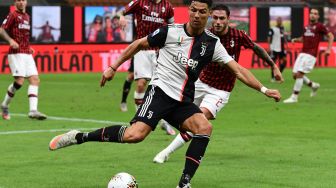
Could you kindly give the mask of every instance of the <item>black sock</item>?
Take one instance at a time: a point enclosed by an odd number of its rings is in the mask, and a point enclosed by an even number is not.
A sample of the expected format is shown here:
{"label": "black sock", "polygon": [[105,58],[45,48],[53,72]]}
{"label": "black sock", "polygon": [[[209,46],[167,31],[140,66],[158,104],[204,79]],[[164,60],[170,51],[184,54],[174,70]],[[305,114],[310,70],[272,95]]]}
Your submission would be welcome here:
{"label": "black sock", "polygon": [[126,102],[129,92],[131,87],[132,81],[125,80],[123,87],[122,100],[121,102],[124,103]]}
{"label": "black sock", "polygon": [[87,133],[78,133],[75,138],[76,138],[78,144],[80,144],[84,142],[92,141],[105,142],[115,142],[122,143],[123,141],[123,136],[127,127],[126,126],[116,125],[117,126],[112,126],[103,128]]}
{"label": "black sock", "polygon": [[190,178],[191,179],[194,175],[203,157],[207,147],[209,140],[209,136],[207,135],[194,135],[192,140],[190,144],[186,153],[186,158],[185,167],[183,173],[184,176],[188,175]]}
{"label": "black sock", "polygon": [[280,64],[280,72],[282,73],[286,66],[287,62],[285,60],[284,62]]}

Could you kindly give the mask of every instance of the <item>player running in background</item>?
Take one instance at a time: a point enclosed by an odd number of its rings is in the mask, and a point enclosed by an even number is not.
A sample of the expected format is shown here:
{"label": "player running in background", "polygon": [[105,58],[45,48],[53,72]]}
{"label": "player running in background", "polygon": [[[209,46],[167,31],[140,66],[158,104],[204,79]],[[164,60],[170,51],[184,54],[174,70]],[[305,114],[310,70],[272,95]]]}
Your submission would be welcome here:
{"label": "player running in background", "polygon": [[[236,76],[228,70],[222,67],[215,62],[211,62],[203,69],[198,80],[195,84],[195,97],[194,102],[202,111],[208,120],[215,119],[216,115],[229,101],[230,94],[234,87],[236,79]],[[222,4],[218,4],[212,10],[212,26],[211,31],[220,38],[220,40],[230,56],[234,58],[238,63],[241,50],[242,47],[252,49],[255,53],[272,67],[276,78],[280,82],[284,81],[279,70],[265,50],[251,40],[249,36],[243,31],[229,27],[230,11],[228,7]],[[153,161],[157,163],[163,163],[168,160],[169,155],[183,146],[186,142],[190,141],[192,137],[192,133],[181,132],[169,145],[154,157]]]}
{"label": "player running in background", "polygon": [[322,39],[323,35],[326,35],[328,39],[328,46],[325,52],[326,54],[330,54],[331,49],[334,38],[333,34],[321,23],[318,22],[319,16],[319,11],[313,7],[310,11],[310,21],[309,25],[304,28],[304,32],[302,37],[297,38],[293,38],[291,42],[303,42],[302,52],[298,56],[295,62],[293,69],[293,77],[295,82],[292,95],[288,99],[284,100],[284,103],[294,103],[298,102],[298,96],[301,90],[303,83],[310,87],[312,90],[310,96],[312,97],[316,95],[316,93],[320,86],[320,84],[312,81],[304,74],[310,73],[313,69],[315,64],[318,51],[319,43]]}
{"label": "player running in background", "polygon": [[[173,8],[171,4],[168,0],[133,0],[126,6],[123,15],[133,14],[136,21],[136,38],[139,39],[144,37],[151,33],[157,29],[162,26],[170,23],[174,23],[174,12]],[[137,107],[142,104],[146,89],[147,85],[147,82],[151,79],[157,63],[156,61],[157,59],[156,48],[150,48],[139,51],[134,57],[134,78],[136,85],[134,96],[135,103]],[[175,135],[174,129],[167,123],[164,120],[161,125],[164,130],[166,130],[166,133],[170,135]],[[126,26],[126,22],[124,16],[120,16],[120,23],[122,26]]]}
{"label": "player running in background", "polygon": [[[272,58],[275,63],[278,59],[279,61],[280,72],[282,73],[286,66],[287,62],[286,58],[287,40],[286,40],[284,28],[282,22],[282,18],[278,17],[276,21],[276,26],[269,29],[267,40],[269,44],[269,50]],[[275,80],[273,69],[271,71],[271,81],[274,82]]]}
{"label": "player running in background", "polygon": [[7,93],[1,105],[2,115],[3,119],[8,120],[10,119],[10,116],[8,108],[10,103],[14,96],[16,91],[19,90],[24,83],[25,79],[28,79],[29,83],[28,91],[29,105],[29,110],[28,117],[35,119],[42,120],[47,118],[45,114],[39,112],[37,108],[38,104],[38,89],[40,81],[38,75],[37,69],[32,55],[33,51],[29,44],[30,30],[30,16],[26,12],[27,0],[15,0],[14,2],[16,10],[8,15],[6,19],[3,21],[2,28],[6,30],[13,39],[19,44],[19,48],[15,49],[11,47],[8,54],[8,60],[11,71],[14,78],[14,82],[8,87]]}
{"label": "player running in background", "polygon": [[186,159],[184,169],[177,188],[189,188],[191,180],[198,168],[205,153],[212,130],[212,126],[199,108],[193,103],[194,95],[194,84],[204,66],[210,62],[216,62],[222,66],[228,68],[240,80],[245,84],[263,93],[267,96],[279,101],[281,97],[279,91],[266,88],[255,78],[251,72],[243,68],[229,56],[219,39],[205,28],[207,20],[210,15],[210,8],[212,4],[212,0],[194,0],[189,7],[189,22],[185,24],[168,25],[160,28],[149,35],[137,40],[130,44],[117,60],[108,68],[104,71],[101,82],[101,86],[104,86],[107,80],[111,80],[114,76],[118,67],[124,62],[136,54],[139,50],[151,47],[160,47],[159,53],[157,67],[144,98],[145,102],[138,110],[129,127],[117,125],[103,128],[87,133],[83,133],[73,130],[67,133],[54,137],[49,144],[49,149],[54,150],[76,144],[80,144],[91,141],[100,142],[135,143],[143,141],[155,128],[160,119],[165,119],[181,131],[191,131],[194,135],[186,154]]}

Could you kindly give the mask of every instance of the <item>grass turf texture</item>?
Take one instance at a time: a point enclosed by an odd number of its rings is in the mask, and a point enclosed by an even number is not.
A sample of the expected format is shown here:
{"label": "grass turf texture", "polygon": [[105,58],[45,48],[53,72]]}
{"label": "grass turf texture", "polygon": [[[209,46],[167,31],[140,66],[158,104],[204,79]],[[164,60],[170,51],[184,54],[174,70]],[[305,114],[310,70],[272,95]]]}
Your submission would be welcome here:
{"label": "grass turf texture", "polygon": [[[304,86],[297,104],[276,103],[238,82],[231,96],[229,104],[218,114],[217,120],[213,121],[214,131],[204,159],[192,182],[194,188],[236,187],[256,187],[260,188],[279,187],[311,188],[320,187],[336,187],[335,126],[336,119],[335,79],[336,69],[315,69],[308,77],[321,83],[321,87],[316,98],[309,98],[310,89]],[[48,150],[48,144],[52,137],[63,132],[52,132],[0,135],[0,188],[28,187],[69,188],[79,187],[83,188],[106,187],[111,176],[119,172],[125,171],[135,176],[140,187],[151,188],[157,187],[164,188],[175,187],[184,166],[184,156],[187,146],[177,151],[166,164],[160,165],[152,163],[153,157],[175,137],[166,135],[159,128],[140,144],[90,143],[71,147],[52,152]],[[99,86],[100,74],[59,74],[41,75],[39,110],[51,116],[70,117],[127,122],[134,116],[133,89],[128,100],[129,113],[119,112],[119,106],[122,85],[127,74],[121,73],[102,90]],[[0,120],[0,134],[7,131],[83,128],[98,128],[106,125],[98,123],[59,121],[54,120],[38,121],[31,120],[26,117],[13,116],[10,121]],[[284,99],[290,95],[293,85],[290,70],[286,69],[284,75],[286,82],[281,85],[269,82],[270,70],[253,70],[256,76],[269,88],[279,88]],[[28,113],[27,84],[17,93],[10,107],[12,113]],[[11,80],[9,75],[0,75],[1,100]]]}

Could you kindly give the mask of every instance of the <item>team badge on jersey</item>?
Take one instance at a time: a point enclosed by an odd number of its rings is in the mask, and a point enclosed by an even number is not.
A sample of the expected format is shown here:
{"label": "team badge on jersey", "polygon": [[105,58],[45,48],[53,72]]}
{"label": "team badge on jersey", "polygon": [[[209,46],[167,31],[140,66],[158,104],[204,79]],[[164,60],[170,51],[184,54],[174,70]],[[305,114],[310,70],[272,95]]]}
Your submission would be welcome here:
{"label": "team badge on jersey", "polygon": [[231,39],[230,43],[230,47],[234,47],[235,43],[233,39]]}
{"label": "team badge on jersey", "polygon": [[204,43],[202,42],[201,46],[201,50],[200,55],[203,56],[204,56],[205,52],[206,52],[207,44],[208,43]]}
{"label": "team badge on jersey", "polygon": [[162,7],[162,13],[164,13],[166,9],[164,8],[166,7]]}

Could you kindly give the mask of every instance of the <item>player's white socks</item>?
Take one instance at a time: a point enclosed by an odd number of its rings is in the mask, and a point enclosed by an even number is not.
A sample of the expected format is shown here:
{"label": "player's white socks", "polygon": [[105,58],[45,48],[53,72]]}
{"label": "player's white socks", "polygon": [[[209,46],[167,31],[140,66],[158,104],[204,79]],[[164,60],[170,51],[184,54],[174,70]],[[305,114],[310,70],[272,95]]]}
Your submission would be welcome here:
{"label": "player's white socks", "polygon": [[28,91],[29,105],[30,111],[37,111],[38,99],[38,86],[30,85],[29,84]]}
{"label": "player's white socks", "polygon": [[[20,89],[21,86],[15,83],[14,83],[13,83],[9,85],[7,92],[4,99],[2,103],[2,106],[7,107],[8,107],[9,104],[14,96],[16,91],[19,89]],[[15,87],[14,85],[15,84]]]}
{"label": "player's white socks", "polygon": [[307,76],[303,76],[303,80],[304,84],[308,85],[311,81]]}
{"label": "player's white socks", "polygon": [[143,102],[143,100],[145,93],[139,93],[135,91],[134,94],[134,98],[136,107],[136,111],[139,107]]}
{"label": "player's white socks", "polygon": [[303,78],[297,78],[295,81],[294,87],[293,90],[294,91],[292,95],[292,97],[297,99],[298,97],[298,95],[302,88],[303,84]]}
{"label": "player's white socks", "polygon": [[[184,139],[185,138],[182,138],[181,134],[178,134],[175,138],[164,150],[168,155],[169,155],[177,150],[183,146],[186,142]],[[191,137],[193,134],[188,132],[188,133]]]}

